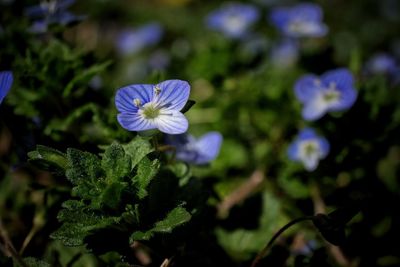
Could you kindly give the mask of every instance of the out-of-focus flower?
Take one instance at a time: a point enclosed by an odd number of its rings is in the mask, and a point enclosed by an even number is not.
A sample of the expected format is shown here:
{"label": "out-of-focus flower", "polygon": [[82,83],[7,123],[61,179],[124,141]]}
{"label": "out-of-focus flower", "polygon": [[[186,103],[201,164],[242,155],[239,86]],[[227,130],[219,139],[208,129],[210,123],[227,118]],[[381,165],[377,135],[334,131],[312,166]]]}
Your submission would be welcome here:
{"label": "out-of-focus flower", "polygon": [[334,70],[332,70],[325,73],[320,77],[310,74],[305,75],[298,79],[294,87],[295,94],[298,100],[303,103],[302,115],[304,119],[312,121],[321,118],[326,113],[332,111],[342,111],[351,107],[354,103],[357,97],[357,93],[354,87],[354,81],[353,76],[349,70],[342,68]]}
{"label": "out-of-focus flower", "polygon": [[284,39],[278,43],[273,46],[271,50],[270,58],[273,65],[279,68],[285,68],[293,66],[297,61],[299,56],[299,48],[297,42],[291,39]]}
{"label": "out-of-focus flower", "polygon": [[399,71],[399,67],[397,65],[395,58],[386,53],[380,53],[373,55],[367,62],[365,68],[366,66],[366,71],[370,74],[384,74],[388,75],[393,74],[397,71]]}
{"label": "out-of-focus flower", "polygon": [[190,86],[186,81],[178,80],[168,80],[155,85],[146,84],[130,85],[122,88],[117,91],[115,99],[115,103],[119,113],[117,119],[122,127],[130,131],[143,131],[153,129],[158,129],[162,132],[169,134],[181,134],[187,131],[188,127],[188,122],[185,116],[180,112],[187,102],[190,92]]}
{"label": "out-of-focus flower", "polygon": [[0,104],[1,104],[4,98],[8,93],[12,85],[13,81],[13,75],[11,71],[1,71],[0,74]]}
{"label": "out-of-focus flower", "polygon": [[156,22],[152,22],[135,29],[125,29],[121,31],[118,35],[116,39],[116,47],[119,53],[123,55],[134,54],[139,52],[145,48],[145,47],[154,45],[158,43],[161,39],[163,34],[163,29],[161,25]]}
{"label": "out-of-focus flower", "polygon": [[166,138],[166,142],[176,148],[176,158],[191,164],[201,165],[209,163],[217,157],[219,153],[223,138],[221,134],[217,132],[209,132],[197,139],[192,136],[188,134],[174,135],[173,136],[169,135]]}
{"label": "out-of-focus flower", "polygon": [[54,0],[52,1],[43,1],[38,5],[29,7],[25,10],[25,14],[29,17],[35,20],[31,26],[30,31],[36,33],[43,33],[47,31],[49,25],[54,24],[59,24],[64,26],[74,22],[80,21],[86,17],[84,16],[79,16],[72,13],[66,10],[73,4],[74,4],[75,0]]}
{"label": "out-of-focus flower", "polygon": [[274,26],[278,28],[283,34],[289,37],[319,37],[324,36],[328,32],[328,28],[322,21],[323,15],[321,7],[319,5],[308,3],[302,3],[296,5],[292,7],[278,7],[273,9],[270,15],[270,19]]}
{"label": "out-of-focus flower", "polygon": [[309,128],[304,128],[290,145],[287,152],[290,159],[294,161],[298,161],[302,163],[307,171],[314,171],[317,167],[320,160],[325,158],[328,154],[330,149],[330,145],[326,139],[317,135],[313,129]]}
{"label": "out-of-focus flower", "polygon": [[209,28],[216,30],[221,32],[228,37],[235,39],[240,38],[246,35],[251,25],[255,23],[259,18],[260,14],[258,9],[251,5],[239,3],[228,3],[223,5],[218,9],[211,12],[206,18],[206,23]]}

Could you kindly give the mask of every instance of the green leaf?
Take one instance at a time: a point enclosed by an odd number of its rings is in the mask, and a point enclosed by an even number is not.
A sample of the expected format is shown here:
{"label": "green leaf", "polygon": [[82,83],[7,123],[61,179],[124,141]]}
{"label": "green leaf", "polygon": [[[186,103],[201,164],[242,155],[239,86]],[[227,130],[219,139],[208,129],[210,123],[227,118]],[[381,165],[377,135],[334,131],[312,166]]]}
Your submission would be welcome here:
{"label": "green leaf", "polygon": [[123,192],[126,188],[127,187],[127,183],[116,182],[107,186],[102,192],[100,198],[102,203],[103,203],[107,206],[113,209],[116,209],[120,204]]}
{"label": "green leaf", "polygon": [[[23,258],[23,262],[28,266],[31,267],[50,267],[51,265],[44,261],[37,259],[33,257],[25,257],[27,258]],[[14,266],[17,267],[23,267],[16,261],[14,261]]]}
{"label": "green leaf", "polygon": [[137,173],[133,180],[134,185],[136,185],[137,189],[137,194],[140,200],[141,199],[142,199],[148,195],[147,188],[151,181],[155,176],[158,172],[161,166],[159,160],[156,159],[152,161],[150,160],[146,157],[144,157],[140,162],[137,169]]}
{"label": "green leaf", "polygon": [[175,228],[187,222],[191,219],[191,214],[181,207],[177,207],[169,212],[165,218],[161,221],[157,222],[153,228],[145,232],[138,231],[133,233],[130,238],[130,242],[133,242],[135,240],[148,240],[152,237],[154,233],[170,233]]}
{"label": "green leaf", "polygon": [[93,77],[97,74],[105,70],[111,63],[111,61],[107,61],[107,62],[97,65],[92,66],[76,76],[68,83],[63,92],[63,97],[68,97],[70,94],[73,88],[77,86],[78,83],[82,82],[86,83]]}
{"label": "green leaf", "polygon": [[149,141],[144,138],[137,136],[129,143],[123,146],[125,153],[131,157],[131,169],[132,169],[148,154],[154,151]]}
{"label": "green leaf", "polygon": [[196,102],[193,100],[188,100],[184,107],[182,108],[181,113],[185,113],[191,109]]}
{"label": "green leaf", "polygon": [[66,154],[63,153],[55,149],[41,145],[37,145],[36,150],[32,151],[28,153],[29,162],[43,169],[61,174],[64,174],[66,168],[68,163]]}
{"label": "green leaf", "polygon": [[50,235],[51,238],[61,241],[64,245],[69,246],[79,246],[84,244],[84,239],[88,236],[95,230],[102,229],[113,225],[119,222],[119,218],[115,217],[108,217],[97,215],[93,212],[83,210],[69,210],[65,209],[60,211],[58,215],[58,219],[62,222],[64,222],[61,227]]}
{"label": "green leaf", "polygon": [[107,148],[103,156],[102,161],[102,167],[106,173],[107,181],[113,181],[113,182],[122,180],[122,178],[129,174],[131,170],[131,161],[130,156],[125,154],[123,147],[119,143],[114,142]]}
{"label": "green leaf", "polygon": [[66,176],[72,183],[76,185],[83,181],[84,183],[88,180],[95,180],[101,176],[103,171],[102,171],[99,158],[95,155],[88,152],[84,152],[70,147],[67,151],[68,167],[66,172]]}

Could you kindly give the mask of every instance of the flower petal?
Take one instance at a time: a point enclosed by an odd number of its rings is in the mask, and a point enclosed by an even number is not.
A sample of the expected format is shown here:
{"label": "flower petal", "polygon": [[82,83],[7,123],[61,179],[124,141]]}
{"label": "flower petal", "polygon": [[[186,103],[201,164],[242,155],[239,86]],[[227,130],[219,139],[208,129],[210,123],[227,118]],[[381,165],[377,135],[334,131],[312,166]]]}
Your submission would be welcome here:
{"label": "flower petal", "polygon": [[139,99],[143,105],[151,101],[153,97],[153,85],[145,84],[139,85],[130,85],[122,88],[117,91],[115,98],[115,104],[119,112],[136,113],[138,109],[133,102],[134,99]]}
{"label": "flower petal", "polygon": [[189,97],[190,91],[190,86],[187,81],[177,80],[167,80],[155,86],[161,87],[161,91],[158,96],[157,101],[158,105],[159,105],[170,110],[174,110],[179,111],[184,107]]}
{"label": "flower petal", "polygon": [[295,94],[297,99],[301,102],[304,103],[311,101],[317,94],[320,89],[318,85],[319,78],[315,75],[309,74],[310,75],[305,75],[298,79],[295,84],[294,89]]}
{"label": "flower petal", "polygon": [[188,128],[188,122],[186,118],[181,112],[177,111],[169,111],[168,110],[169,114],[162,114],[164,113],[162,112],[166,110],[161,110],[161,113],[154,121],[155,124],[160,131],[169,134],[180,134],[186,132]]}
{"label": "flower petal", "polygon": [[299,142],[295,141],[296,142],[291,143],[288,148],[287,151],[288,156],[290,160],[296,161],[300,158],[298,158],[299,146]]}
{"label": "flower petal", "polygon": [[302,111],[302,117],[306,120],[312,121],[316,120],[320,118],[326,113],[328,109],[328,105],[326,101],[325,102],[321,96],[316,96],[312,101],[305,103],[305,104]]}
{"label": "flower petal", "polygon": [[198,152],[198,156],[196,159],[195,163],[198,164],[204,164],[209,162],[215,159],[219,153],[223,138],[221,134],[217,132],[209,132],[201,137],[196,143],[196,147]]}
{"label": "flower petal", "polygon": [[306,139],[311,139],[317,137],[316,133],[315,132],[312,128],[307,128],[309,127],[302,129],[298,136],[298,140],[301,141],[308,140]]}
{"label": "flower petal", "polygon": [[10,89],[13,82],[13,75],[11,71],[1,71],[0,74],[0,103],[2,102],[4,98],[8,93]]}
{"label": "flower petal", "polygon": [[322,20],[322,15],[323,15],[321,7],[319,5],[311,3],[302,3],[297,5],[291,9],[293,17],[300,18],[303,20],[312,21],[318,21]]}
{"label": "flower petal", "polygon": [[119,113],[117,117],[118,121],[123,128],[130,131],[142,131],[146,130],[155,129],[156,127],[153,121],[145,119],[140,114],[136,113],[135,114],[129,113]]}
{"label": "flower petal", "polygon": [[328,71],[321,76],[321,80],[326,86],[330,86],[328,85],[333,82],[335,83],[338,90],[345,90],[351,88],[353,88],[354,81],[352,73],[348,70],[344,68],[340,68],[334,70]]}
{"label": "flower petal", "polygon": [[330,150],[330,145],[328,141],[324,138],[320,137],[318,137],[318,141],[320,149],[320,158],[325,158],[328,154]]}
{"label": "flower petal", "polygon": [[318,153],[314,153],[310,155],[301,159],[303,163],[306,170],[309,171],[313,171],[317,168],[319,161]]}

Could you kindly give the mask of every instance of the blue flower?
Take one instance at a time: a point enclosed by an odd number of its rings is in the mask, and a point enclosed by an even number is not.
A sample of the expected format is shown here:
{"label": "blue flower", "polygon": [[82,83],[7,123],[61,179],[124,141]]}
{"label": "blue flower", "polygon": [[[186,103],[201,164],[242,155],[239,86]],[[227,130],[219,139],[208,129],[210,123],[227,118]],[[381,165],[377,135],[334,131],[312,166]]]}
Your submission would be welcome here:
{"label": "blue flower", "polygon": [[209,28],[219,31],[226,35],[227,37],[235,39],[243,37],[247,32],[251,25],[257,21],[260,15],[258,9],[251,5],[238,3],[227,3],[222,6],[218,9],[211,12],[206,18],[206,23]]}
{"label": "blue flower", "polygon": [[395,72],[399,70],[399,68],[397,65],[395,58],[386,53],[377,53],[367,61],[366,66],[366,71],[370,74],[386,74],[390,75],[395,73]]}
{"label": "blue flower", "polygon": [[319,5],[308,3],[302,3],[291,7],[282,7],[274,8],[271,13],[270,18],[271,22],[285,35],[291,37],[320,37],[326,35],[328,29],[326,25],[322,21],[323,14],[321,9]]}
{"label": "blue flower", "polygon": [[86,16],[78,16],[66,10],[73,4],[74,4],[75,0],[53,0],[51,1],[43,1],[38,5],[29,7],[25,10],[25,14],[30,17],[36,19],[30,29],[33,33],[43,33],[47,31],[49,25],[54,24],[60,24],[64,26],[74,22],[82,20]]}
{"label": "blue flower", "polygon": [[1,104],[4,98],[8,93],[12,85],[13,81],[13,75],[11,71],[1,71],[0,74],[0,104]]}
{"label": "blue flower", "polygon": [[301,162],[304,166],[306,170],[311,171],[316,169],[320,160],[325,158],[328,154],[330,149],[330,145],[326,139],[317,135],[313,129],[309,128],[304,128],[299,134],[296,138],[290,145],[287,150],[288,156],[291,160]]}
{"label": "blue flower", "polygon": [[281,68],[285,68],[293,66],[297,61],[299,56],[299,48],[297,42],[291,39],[284,39],[272,47],[271,53],[270,58],[271,56],[271,61],[274,66]]}
{"label": "blue flower", "polygon": [[163,34],[163,29],[160,24],[156,22],[153,22],[142,26],[136,29],[125,29],[121,31],[118,35],[116,39],[116,45],[117,49],[120,54],[125,55],[134,54],[139,52],[145,48],[145,47],[154,45],[158,43],[161,39]]}
{"label": "blue flower", "polygon": [[218,156],[222,142],[223,138],[221,134],[217,132],[209,132],[198,139],[194,138],[193,136],[188,134],[174,135],[175,136],[167,135],[167,143],[174,146],[176,149],[176,158],[183,161],[193,164],[200,165],[206,164],[213,160]]}
{"label": "blue flower", "polygon": [[170,134],[180,134],[186,132],[188,128],[188,122],[184,115],[180,112],[187,102],[190,92],[190,86],[186,81],[178,80],[168,80],[155,85],[146,84],[130,85],[122,88],[117,91],[115,99],[115,103],[119,113],[117,118],[122,127],[130,131],[143,131],[153,129],[158,129],[162,132]]}
{"label": "blue flower", "polygon": [[351,107],[354,103],[357,97],[357,93],[354,87],[354,80],[352,75],[349,70],[342,68],[338,69],[332,70],[325,73],[320,77],[310,74],[302,76],[295,84],[294,88],[295,94],[298,100],[303,103],[302,115],[304,119],[312,121],[321,118],[326,113],[330,111],[342,111]]}

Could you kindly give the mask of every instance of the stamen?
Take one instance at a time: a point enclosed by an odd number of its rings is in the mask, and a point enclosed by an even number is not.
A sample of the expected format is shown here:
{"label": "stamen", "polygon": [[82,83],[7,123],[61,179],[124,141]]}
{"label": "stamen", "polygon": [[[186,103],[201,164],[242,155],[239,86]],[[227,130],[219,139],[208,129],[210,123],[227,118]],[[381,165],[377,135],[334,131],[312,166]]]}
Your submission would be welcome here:
{"label": "stamen", "polygon": [[156,96],[160,94],[162,89],[157,85],[154,87],[154,92]]}
{"label": "stamen", "polygon": [[136,98],[133,100],[133,104],[137,107],[140,108],[142,104],[140,99]]}

